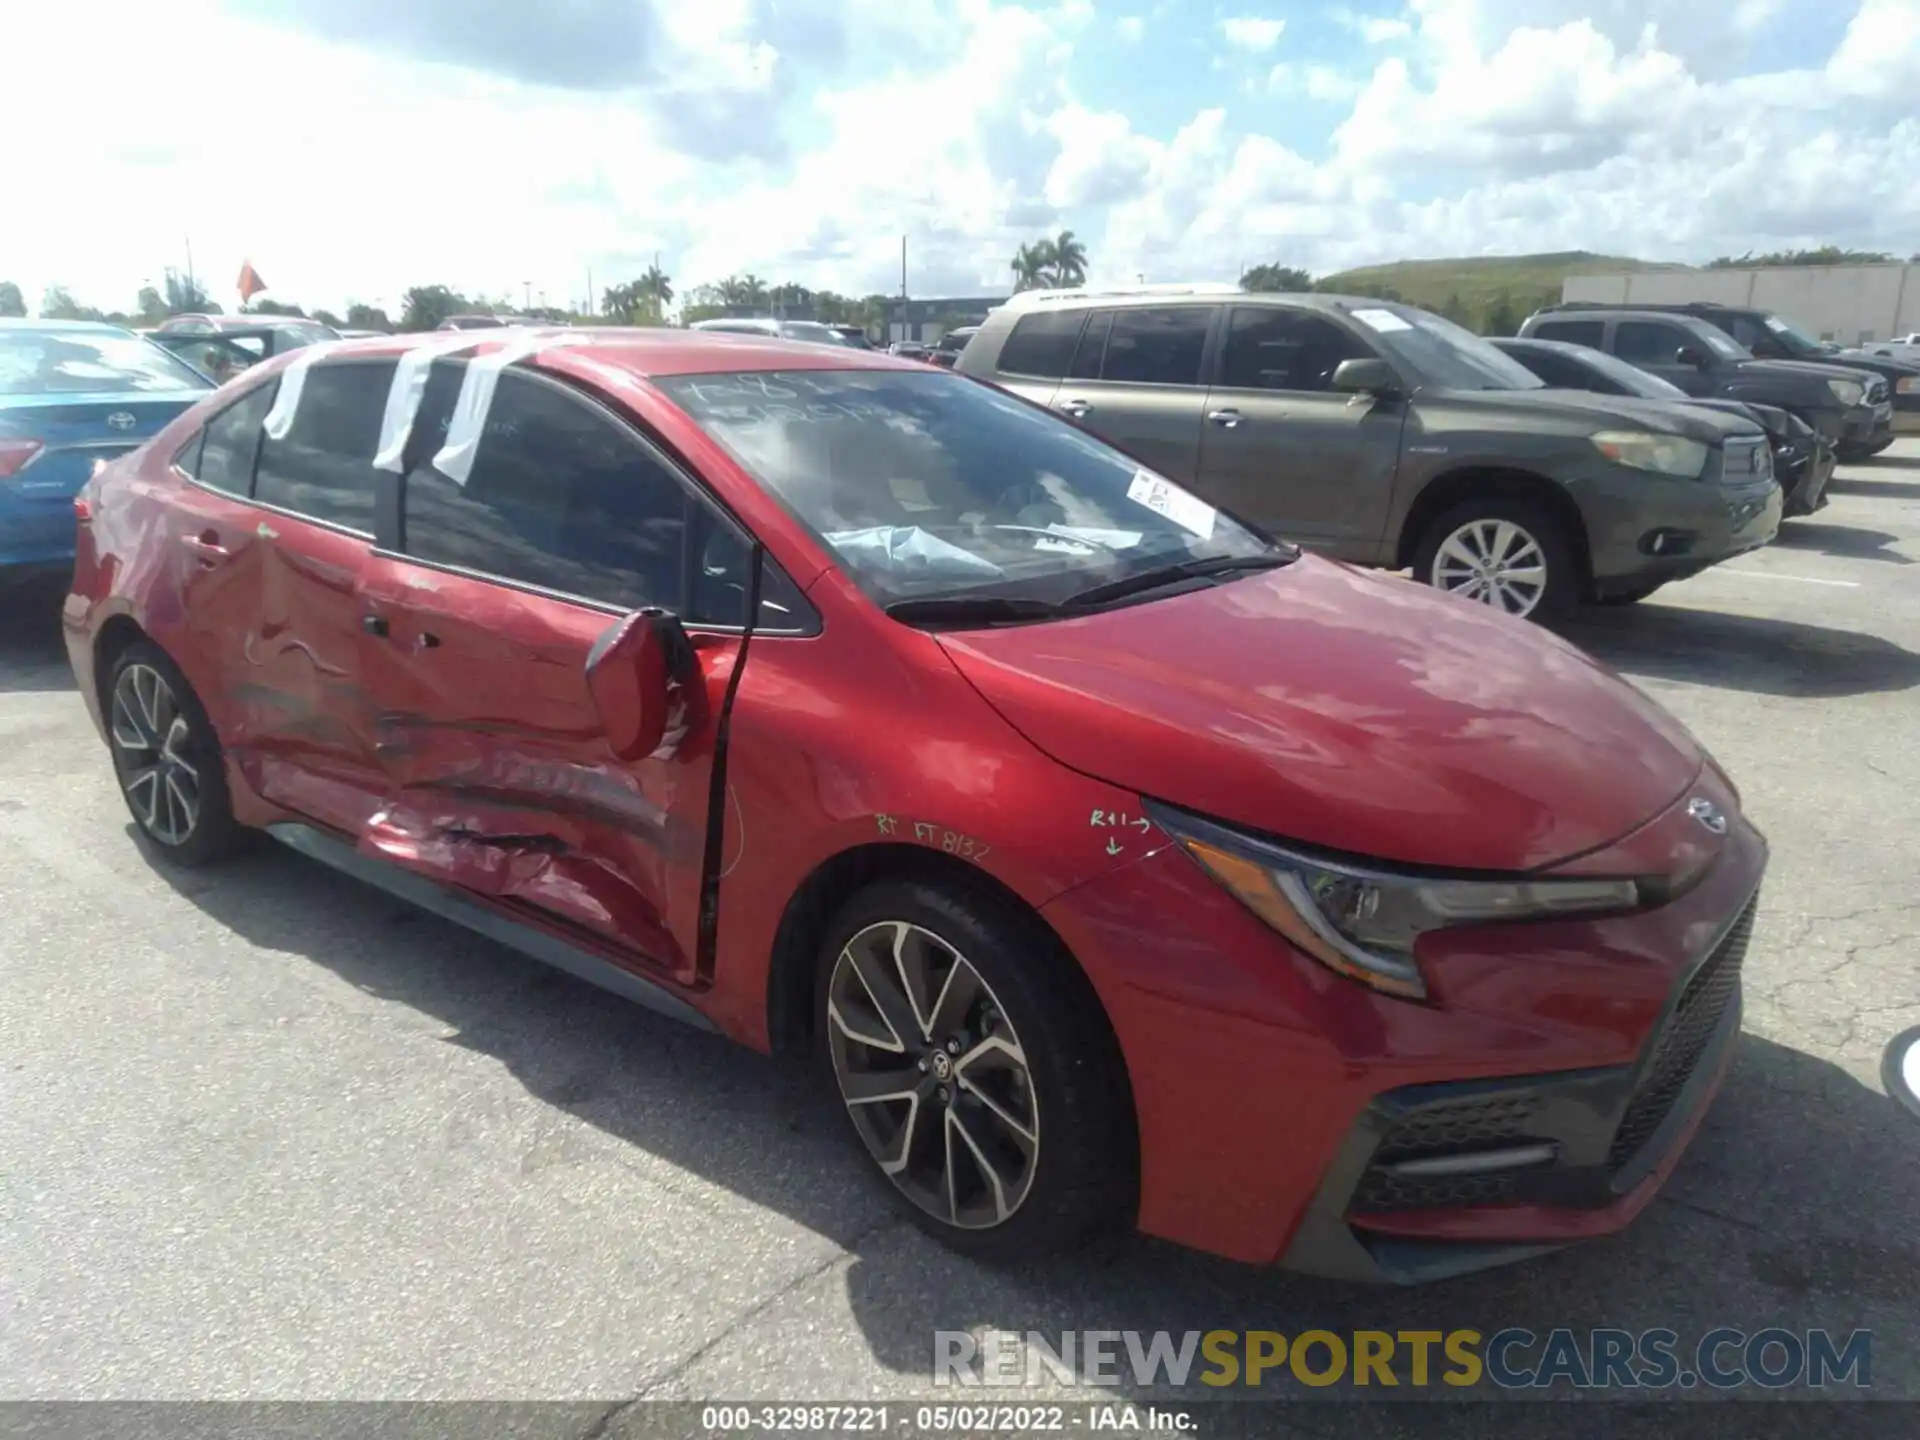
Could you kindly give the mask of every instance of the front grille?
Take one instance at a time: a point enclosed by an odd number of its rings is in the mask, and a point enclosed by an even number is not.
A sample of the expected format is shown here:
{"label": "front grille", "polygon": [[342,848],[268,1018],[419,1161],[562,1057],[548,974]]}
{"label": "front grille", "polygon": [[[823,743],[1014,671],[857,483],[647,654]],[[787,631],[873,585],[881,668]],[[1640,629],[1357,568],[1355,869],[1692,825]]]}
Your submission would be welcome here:
{"label": "front grille", "polygon": [[1688,982],[1675,1009],[1656,1038],[1644,1079],[1632,1098],[1613,1139],[1608,1156],[1608,1168],[1617,1171],[1632,1160],[1663,1123],[1693,1073],[1727,1007],[1739,990],[1742,967],[1754,923],[1757,899],[1748,906],[1711,955],[1698,968]]}
{"label": "front grille", "polygon": [[1513,1172],[1453,1175],[1397,1175],[1384,1168],[1403,1161],[1498,1148],[1527,1142],[1538,1102],[1533,1096],[1508,1093],[1439,1102],[1404,1116],[1383,1138],[1353,1197],[1352,1208],[1358,1212],[1496,1203],[1511,1196],[1516,1176]]}
{"label": "front grille", "polygon": [[1759,476],[1772,476],[1772,458],[1770,446],[1764,441],[1731,441],[1725,446],[1723,458],[1723,477],[1730,481],[1747,482]]}

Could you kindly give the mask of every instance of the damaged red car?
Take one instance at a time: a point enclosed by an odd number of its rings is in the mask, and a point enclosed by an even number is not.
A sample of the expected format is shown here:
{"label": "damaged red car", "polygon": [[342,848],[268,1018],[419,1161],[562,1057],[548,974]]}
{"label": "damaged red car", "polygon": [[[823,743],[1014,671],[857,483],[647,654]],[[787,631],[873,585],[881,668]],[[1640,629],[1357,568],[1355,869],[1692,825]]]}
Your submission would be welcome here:
{"label": "damaged red car", "polygon": [[260,365],[100,472],[78,497],[79,557],[64,620],[73,666],[145,845],[163,861],[204,865],[260,833],[646,1005],[758,1048],[811,1054],[880,1183],[929,1231],[968,1251],[1031,1255],[1125,1225],[1226,1256],[1356,1279],[1415,1281],[1518,1258],[1620,1228],[1650,1201],[1701,1120],[1739,1035],[1741,971],[1768,851],[1729,780],[1678,722],[1569,644],[1477,605],[1312,557],[1245,526],[1078,428],[978,381],[874,353],[686,331],[520,331],[327,343]]}

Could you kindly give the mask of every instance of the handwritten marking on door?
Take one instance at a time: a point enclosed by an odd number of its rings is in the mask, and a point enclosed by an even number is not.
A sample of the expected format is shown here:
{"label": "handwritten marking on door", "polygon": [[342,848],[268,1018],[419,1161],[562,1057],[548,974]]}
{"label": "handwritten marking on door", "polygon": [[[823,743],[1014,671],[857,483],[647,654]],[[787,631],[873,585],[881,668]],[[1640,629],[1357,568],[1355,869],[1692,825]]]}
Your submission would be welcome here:
{"label": "handwritten marking on door", "polygon": [[970,835],[928,822],[908,820],[886,814],[879,814],[875,817],[879,834],[886,836],[904,836],[903,826],[911,826],[912,838],[918,842],[964,859],[983,860],[993,848]]}
{"label": "handwritten marking on door", "polygon": [[[1143,836],[1152,830],[1152,822],[1145,817],[1135,816],[1122,812],[1103,809],[1093,809],[1089,821],[1090,828],[1101,828],[1125,830],[1137,829]],[[1104,848],[1108,856],[1118,856],[1124,853],[1125,847],[1117,836],[1110,835]]]}

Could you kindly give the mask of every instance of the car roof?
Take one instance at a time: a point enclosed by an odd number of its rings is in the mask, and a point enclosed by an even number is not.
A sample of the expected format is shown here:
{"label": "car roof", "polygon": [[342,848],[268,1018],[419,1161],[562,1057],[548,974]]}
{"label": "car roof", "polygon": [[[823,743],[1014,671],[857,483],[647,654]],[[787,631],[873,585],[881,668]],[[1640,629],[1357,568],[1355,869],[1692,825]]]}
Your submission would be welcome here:
{"label": "car roof", "polygon": [[55,331],[89,333],[129,334],[134,333],[124,327],[105,322],[80,320],[36,319],[21,317],[0,317],[0,330],[10,330],[22,332],[48,332]]}
{"label": "car roof", "polygon": [[[550,341],[565,337],[566,353],[590,358],[640,379],[671,375],[778,370],[891,370],[918,375],[927,373],[924,367],[896,359],[881,351],[815,344],[752,333],[655,327],[542,327],[505,334],[495,331],[476,331],[471,355],[478,356],[506,346],[523,344],[530,332]],[[397,356],[424,344],[444,344],[448,338],[443,331],[336,341],[325,358]]]}

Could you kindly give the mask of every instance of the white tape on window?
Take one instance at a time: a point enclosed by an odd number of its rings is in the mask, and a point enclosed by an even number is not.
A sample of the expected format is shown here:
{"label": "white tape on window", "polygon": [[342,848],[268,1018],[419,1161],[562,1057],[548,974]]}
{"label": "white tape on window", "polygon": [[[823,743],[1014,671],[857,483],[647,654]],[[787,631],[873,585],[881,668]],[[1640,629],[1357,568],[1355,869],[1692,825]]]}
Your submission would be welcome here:
{"label": "white tape on window", "polygon": [[311,366],[338,348],[340,342],[323,341],[303,347],[280,375],[275,400],[262,422],[262,430],[268,438],[278,441],[285,439],[292,427],[305,383],[307,373]]}
{"label": "white tape on window", "polygon": [[421,405],[430,368],[434,360],[464,348],[469,348],[486,338],[484,333],[461,332],[416,346],[405,352],[398,361],[387,399],[378,446],[373,462],[374,468],[400,473],[406,444]]}
{"label": "white tape on window", "polygon": [[435,468],[462,487],[468,482],[481,438],[484,433],[499,376],[506,367],[545,349],[586,342],[590,337],[578,334],[524,333],[493,352],[469,362],[443,446],[432,461]]}

